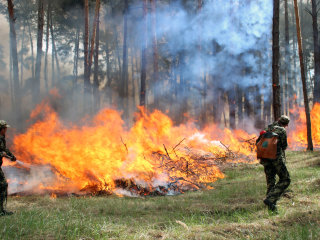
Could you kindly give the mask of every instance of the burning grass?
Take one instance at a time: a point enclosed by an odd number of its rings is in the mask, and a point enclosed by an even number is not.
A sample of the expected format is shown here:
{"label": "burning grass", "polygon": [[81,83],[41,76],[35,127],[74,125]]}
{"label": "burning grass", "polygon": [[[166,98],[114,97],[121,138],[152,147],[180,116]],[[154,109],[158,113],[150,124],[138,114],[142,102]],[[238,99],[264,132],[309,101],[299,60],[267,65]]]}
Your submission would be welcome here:
{"label": "burning grass", "polygon": [[[127,128],[121,118],[121,114],[115,110],[107,109],[102,110],[91,119],[87,118],[77,125],[73,123],[62,121],[57,114],[49,105],[49,101],[44,101],[31,113],[31,121],[34,122],[24,134],[14,136],[14,151],[22,161],[15,165],[10,165],[5,161],[6,171],[11,187],[9,193],[19,195],[52,193],[58,195],[87,195],[116,194],[120,196],[173,195],[184,193],[191,190],[210,188],[210,184],[225,177],[221,170],[233,164],[255,162],[255,140],[257,136],[241,130],[222,129],[213,124],[201,130],[192,122],[183,125],[175,126],[170,118],[158,110],[148,114],[142,108],[137,115],[135,123],[131,128]],[[294,125],[296,129],[289,129],[289,145],[294,148],[300,148],[306,145],[305,127],[302,109],[297,109],[296,114],[298,118]],[[319,147],[320,105],[316,104],[312,111],[313,135],[315,147]]]}
{"label": "burning grass", "polygon": [[[175,126],[169,117],[158,111],[148,114],[142,109],[137,118],[136,123],[129,129],[125,127],[119,112],[109,109],[102,110],[91,121],[78,125],[62,122],[57,115],[45,101],[35,109],[31,115],[35,122],[26,133],[16,136],[14,140],[14,151],[20,159],[27,163],[30,168],[31,181],[27,180],[27,184],[20,184],[21,180],[13,175],[9,178],[11,185],[18,186],[15,192],[23,192],[26,185],[30,182],[32,186],[29,191],[35,193],[94,194],[104,193],[134,196],[143,195],[173,195],[202,188],[207,188],[209,184],[225,176],[218,167],[226,163],[244,161],[254,161],[254,155],[251,144],[241,139],[253,139],[254,136],[239,130],[220,129],[213,125],[201,131],[191,122],[185,125]],[[39,172],[49,172],[39,178]]]}
{"label": "burning grass", "polygon": [[319,239],[320,235],[319,227],[320,221],[319,201],[320,193],[319,188],[314,188],[314,183],[320,178],[319,169],[316,163],[320,162],[319,152],[312,153],[300,152],[288,152],[288,165],[292,180],[290,188],[291,198],[282,198],[279,202],[279,215],[269,215],[262,202],[265,192],[265,179],[262,167],[258,164],[241,164],[236,167],[225,169],[226,178],[219,180],[212,184],[213,190],[201,190],[176,196],[168,196],[129,198],[125,197],[121,198],[114,195],[106,197],[75,196],[71,197],[37,196],[9,197],[8,208],[17,212],[12,216],[0,218],[1,230],[0,234],[3,239]]}

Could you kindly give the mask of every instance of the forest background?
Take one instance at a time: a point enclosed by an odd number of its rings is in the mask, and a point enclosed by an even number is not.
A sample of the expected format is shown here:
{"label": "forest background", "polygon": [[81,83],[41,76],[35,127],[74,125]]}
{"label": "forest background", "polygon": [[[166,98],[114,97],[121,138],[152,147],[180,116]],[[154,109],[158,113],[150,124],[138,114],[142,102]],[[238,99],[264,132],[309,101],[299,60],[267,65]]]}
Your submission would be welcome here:
{"label": "forest background", "polygon": [[[149,111],[158,109],[166,113],[178,124],[192,119],[202,126],[215,122],[226,127],[253,130],[252,126],[261,128],[273,120],[271,58],[272,60],[272,27],[273,5],[272,1],[243,1],[235,0],[227,1],[181,1],[146,1],[82,1],[70,0],[44,1],[16,0],[10,10],[10,1],[1,2],[0,85],[0,114],[20,131],[26,128],[30,113],[50,91],[55,95],[52,105],[62,118],[77,120],[94,113],[105,107],[115,108],[123,112],[123,118],[131,126],[138,106],[143,106]],[[281,112],[295,118],[291,110],[303,105],[303,98],[293,0],[280,1],[280,54],[279,58],[280,78]],[[307,88],[310,108],[316,100],[319,84],[315,84],[314,43],[314,33],[312,13],[312,4],[317,1],[300,0],[299,5]]]}

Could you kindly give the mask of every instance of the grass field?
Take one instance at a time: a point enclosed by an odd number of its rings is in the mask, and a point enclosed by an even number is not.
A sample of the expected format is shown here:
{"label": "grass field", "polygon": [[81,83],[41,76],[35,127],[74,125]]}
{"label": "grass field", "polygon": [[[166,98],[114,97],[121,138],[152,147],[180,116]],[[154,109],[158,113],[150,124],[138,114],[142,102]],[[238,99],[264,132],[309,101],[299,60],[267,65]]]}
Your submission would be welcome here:
{"label": "grass field", "polygon": [[53,199],[48,196],[8,197],[8,209],[15,212],[13,216],[0,217],[0,239],[298,239],[320,239],[320,153],[290,152],[287,155],[287,164],[292,180],[288,193],[278,202],[279,214],[275,215],[270,214],[262,203],[266,189],[265,178],[262,166],[258,165],[242,165],[232,169],[225,169],[226,178],[213,183],[214,190],[191,192],[177,196],[136,198],[120,198],[115,196],[95,197],[65,197]]}

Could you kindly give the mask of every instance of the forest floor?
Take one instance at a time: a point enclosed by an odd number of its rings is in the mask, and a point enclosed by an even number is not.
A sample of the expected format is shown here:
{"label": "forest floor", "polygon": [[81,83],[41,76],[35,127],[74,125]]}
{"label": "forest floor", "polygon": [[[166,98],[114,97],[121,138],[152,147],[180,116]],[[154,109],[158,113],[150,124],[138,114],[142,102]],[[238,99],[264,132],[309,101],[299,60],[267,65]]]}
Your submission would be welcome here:
{"label": "forest floor", "polygon": [[270,214],[262,202],[266,188],[265,178],[262,166],[258,164],[243,164],[235,168],[225,169],[226,178],[212,184],[215,189],[192,192],[176,196],[133,198],[111,196],[91,197],[63,197],[55,199],[48,196],[8,197],[8,209],[16,212],[11,216],[0,217],[0,239],[300,239],[320,239],[320,153],[287,152],[287,166],[292,178],[291,185],[286,195],[278,203],[279,214]]}

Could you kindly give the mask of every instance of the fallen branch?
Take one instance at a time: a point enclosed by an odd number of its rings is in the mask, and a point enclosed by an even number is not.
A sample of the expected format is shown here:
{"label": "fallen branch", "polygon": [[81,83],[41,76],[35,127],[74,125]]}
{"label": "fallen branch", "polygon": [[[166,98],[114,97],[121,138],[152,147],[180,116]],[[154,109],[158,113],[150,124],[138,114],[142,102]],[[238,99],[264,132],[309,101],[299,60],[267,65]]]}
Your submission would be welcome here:
{"label": "fallen branch", "polygon": [[163,145],[169,159],[171,160],[171,158],[169,154],[165,145],[164,143]]}
{"label": "fallen branch", "polygon": [[121,141],[125,147],[128,154],[128,149],[126,144],[124,142],[122,138],[123,137],[119,137],[121,138]]}
{"label": "fallen branch", "polygon": [[186,139],[184,138],[172,149],[174,150]]}

